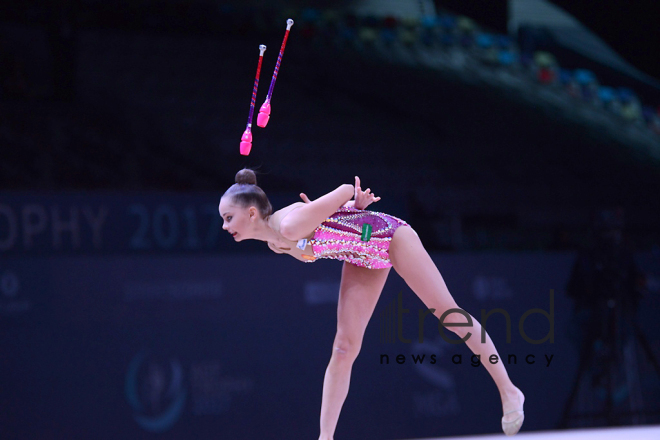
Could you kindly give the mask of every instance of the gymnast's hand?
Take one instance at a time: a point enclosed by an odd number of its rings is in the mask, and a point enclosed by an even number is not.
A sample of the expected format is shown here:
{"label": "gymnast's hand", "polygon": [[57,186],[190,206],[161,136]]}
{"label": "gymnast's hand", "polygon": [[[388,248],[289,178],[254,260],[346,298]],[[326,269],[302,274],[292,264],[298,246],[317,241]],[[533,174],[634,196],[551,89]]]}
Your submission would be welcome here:
{"label": "gymnast's hand", "polygon": [[354,207],[358,209],[364,210],[369,205],[380,200],[380,197],[376,197],[371,193],[369,188],[364,191],[361,190],[359,177],[355,175],[355,186]]}
{"label": "gymnast's hand", "polygon": [[[371,193],[369,187],[366,191],[362,191],[360,187],[360,181],[358,176],[355,176],[355,191],[354,200],[347,202],[346,206],[353,206],[358,209],[366,209],[366,207],[372,203],[380,200],[380,197],[376,197]],[[311,201],[305,193],[300,193],[301,199],[306,203],[311,203]]]}

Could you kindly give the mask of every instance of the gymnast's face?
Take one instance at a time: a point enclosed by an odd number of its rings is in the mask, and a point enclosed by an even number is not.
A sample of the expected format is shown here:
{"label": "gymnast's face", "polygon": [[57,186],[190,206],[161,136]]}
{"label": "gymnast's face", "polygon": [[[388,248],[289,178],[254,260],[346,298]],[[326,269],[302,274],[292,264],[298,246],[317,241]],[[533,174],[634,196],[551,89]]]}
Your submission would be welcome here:
{"label": "gymnast's face", "polygon": [[245,208],[235,205],[231,201],[229,197],[221,199],[219,206],[219,212],[223,220],[223,229],[228,231],[234,237],[235,241],[241,241],[245,239],[255,238],[253,232],[259,216],[257,208],[253,206]]}

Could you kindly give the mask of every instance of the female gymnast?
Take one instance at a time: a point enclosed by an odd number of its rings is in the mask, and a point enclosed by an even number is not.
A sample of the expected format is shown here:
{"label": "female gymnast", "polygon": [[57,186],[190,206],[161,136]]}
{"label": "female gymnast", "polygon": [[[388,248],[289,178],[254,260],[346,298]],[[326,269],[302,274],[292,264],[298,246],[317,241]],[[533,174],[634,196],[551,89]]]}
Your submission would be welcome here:
{"label": "female gymnast", "polygon": [[[224,221],[223,226],[237,241],[252,239],[266,241],[271,250],[277,253],[286,253],[304,262],[312,262],[321,258],[329,258],[343,261],[339,296],[337,329],[331,357],[324,377],[320,422],[320,440],[332,440],[340,413],[348,391],[352,366],[360,350],[365,330],[392,266],[423,302],[439,319],[446,310],[458,308],[440,273],[411,226],[401,219],[382,213],[365,210],[369,204],[381,200],[368,189],[362,192],[359,178],[355,176],[355,185],[345,184],[311,202],[304,193],[299,194],[304,202],[296,202],[275,212],[263,190],[256,183],[256,175],[251,169],[243,169],[237,173],[235,183],[220,197],[219,212]],[[494,363],[482,362],[499,390],[503,407],[502,428],[506,435],[514,435],[519,431],[524,419],[523,405],[525,396],[511,381],[502,362]],[[478,337],[470,337],[466,343],[473,353],[485,360],[494,354],[499,356],[491,338],[486,334],[485,343]],[[447,327],[461,338],[465,338],[467,333],[481,335],[481,327],[478,321],[472,316],[473,327]],[[371,224],[372,234],[365,233],[363,223]],[[466,322],[449,320],[457,314],[449,314],[445,323]]]}

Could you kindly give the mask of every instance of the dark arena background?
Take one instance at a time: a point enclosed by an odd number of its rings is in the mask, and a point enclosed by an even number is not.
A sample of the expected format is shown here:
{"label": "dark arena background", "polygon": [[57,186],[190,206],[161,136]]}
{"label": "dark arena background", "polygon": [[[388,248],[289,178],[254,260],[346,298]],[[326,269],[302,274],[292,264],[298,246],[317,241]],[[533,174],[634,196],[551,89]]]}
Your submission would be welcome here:
{"label": "dark arena background", "polygon": [[[329,259],[306,266],[254,239],[238,244],[223,228],[217,204],[240,168],[251,167],[276,210],[300,200],[301,191],[314,199],[358,177],[381,200],[367,208],[403,218],[417,231],[459,305],[485,323],[514,383],[525,392],[525,421],[519,436],[534,438],[660,439],[660,305],[660,76],[657,2],[481,1],[343,1],[25,0],[0,6],[0,439],[318,439],[323,379],[335,336],[341,263]],[[424,305],[392,269],[364,338],[335,436],[337,440],[412,439],[484,435],[501,436],[502,402],[490,376],[465,346],[446,342],[433,319],[418,320]],[[238,147],[246,124],[260,44],[266,44],[254,118],[266,96],[288,18],[294,19],[273,92],[271,117],[267,128],[253,127],[252,153],[242,156]]]}

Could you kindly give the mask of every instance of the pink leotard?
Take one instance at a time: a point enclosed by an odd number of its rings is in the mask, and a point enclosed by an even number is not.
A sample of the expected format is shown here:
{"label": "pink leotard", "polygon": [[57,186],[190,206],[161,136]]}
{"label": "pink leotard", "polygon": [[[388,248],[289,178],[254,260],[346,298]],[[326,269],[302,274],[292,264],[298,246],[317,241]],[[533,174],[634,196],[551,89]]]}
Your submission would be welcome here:
{"label": "pink leotard", "polygon": [[[410,226],[408,223],[396,217],[383,213],[359,209],[352,207],[342,207],[315,229],[313,238],[310,242],[315,258],[305,262],[311,262],[323,258],[335,259],[345,261],[360,267],[372,269],[380,269],[392,267],[389,257],[389,245],[396,229],[401,226]],[[363,223],[371,223],[372,231],[369,241],[362,241]]]}

